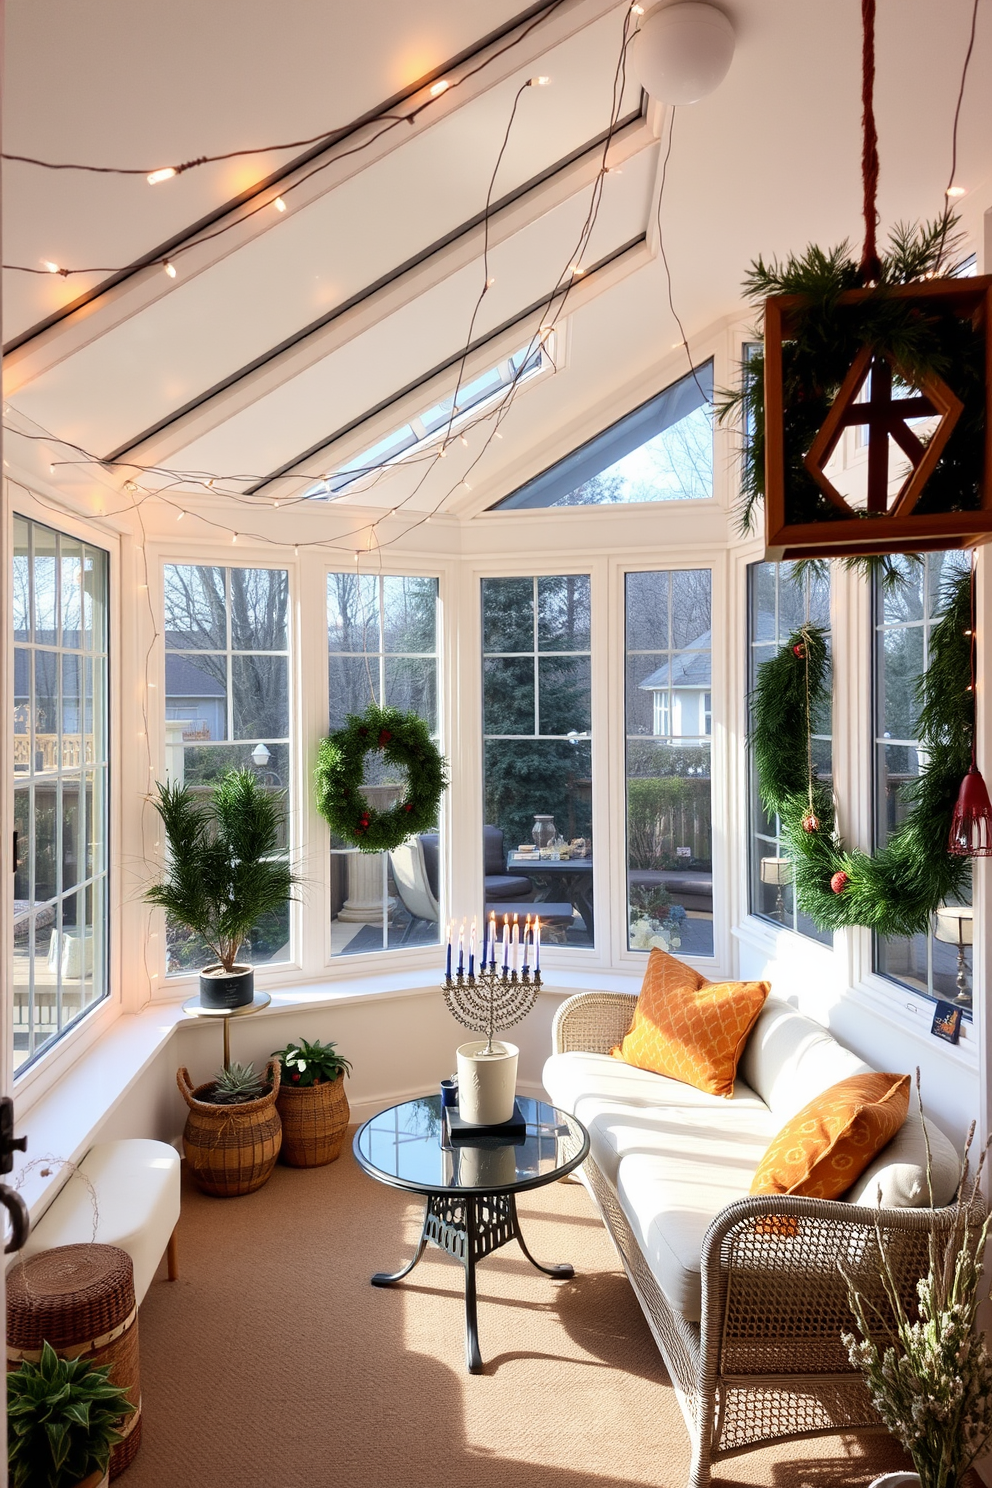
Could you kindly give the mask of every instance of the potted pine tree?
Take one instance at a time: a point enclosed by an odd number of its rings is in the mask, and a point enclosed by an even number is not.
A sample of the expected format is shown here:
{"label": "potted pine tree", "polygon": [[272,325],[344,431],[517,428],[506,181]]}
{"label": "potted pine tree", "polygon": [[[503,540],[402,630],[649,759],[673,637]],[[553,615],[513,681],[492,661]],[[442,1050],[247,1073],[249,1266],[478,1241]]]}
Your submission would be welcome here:
{"label": "potted pine tree", "polygon": [[111,1449],[123,1439],[119,1426],[135,1409],[125,1389],[109,1383],[109,1366],[94,1366],[84,1359],[62,1359],[46,1341],[38,1364],[27,1361],[7,1376],[8,1465],[11,1488],[104,1488],[108,1481]]}
{"label": "potted pine tree", "polygon": [[158,798],[154,803],[164,825],[168,848],[165,878],[145,891],[145,902],[164,908],[171,918],[201,938],[217,959],[200,972],[200,1001],[205,1008],[232,1009],[251,1004],[254,994],[254,968],[237,959],[261,917],[283,909],[298,881],[286,859],[280,855],[280,839],[285,818],[282,793],[265,789],[251,769],[227,771],[206,802],[199,800],[187,784],[157,784]]}
{"label": "potted pine tree", "polygon": [[351,1072],[350,1062],[338,1053],[333,1042],[299,1040],[272,1054],[280,1062],[281,1080],[276,1104],[283,1127],[282,1161],[288,1165],[305,1167],[325,1165],[337,1159],[341,1151],[350,1116],[350,1108],[344,1088],[344,1077]]}

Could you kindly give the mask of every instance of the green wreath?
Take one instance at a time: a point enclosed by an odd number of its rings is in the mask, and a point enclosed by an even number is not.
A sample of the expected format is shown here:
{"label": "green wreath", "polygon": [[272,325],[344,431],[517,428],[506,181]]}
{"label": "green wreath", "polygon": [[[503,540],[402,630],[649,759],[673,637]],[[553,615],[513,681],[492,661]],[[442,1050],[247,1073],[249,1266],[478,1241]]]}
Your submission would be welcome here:
{"label": "green wreath", "polygon": [[[448,783],[446,764],[431,737],[427,725],[415,714],[372,704],[360,715],[348,715],[345,726],[321,741],[314,773],[317,807],[336,835],[352,846],[369,853],[391,850],[413,835],[436,827],[441,796]],[[407,787],[402,799],[388,810],[380,811],[370,807],[362,789],[365,754],[380,750],[388,761],[407,770]]]}
{"label": "green wreath", "polygon": [[886,936],[909,936],[929,930],[931,915],[946,898],[962,894],[969,880],[969,862],[945,850],[960,784],[970,765],[975,716],[970,667],[971,577],[965,573],[949,589],[947,611],[930,636],[931,662],[914,689],[920,706],[920,746],[929,763],[916,781],[902,787],[902,798],[912,809],[881,850],[873,855],[843,848],[836,833],[831,789],[813,775],[810,748],[811,722],[829,706],[825,633],[811,624],[792,634],[777,655],[761,666],[752,700],[752,745],[762,801],[769,812],[779,814],[799,908],[823,931],[859,924]]}

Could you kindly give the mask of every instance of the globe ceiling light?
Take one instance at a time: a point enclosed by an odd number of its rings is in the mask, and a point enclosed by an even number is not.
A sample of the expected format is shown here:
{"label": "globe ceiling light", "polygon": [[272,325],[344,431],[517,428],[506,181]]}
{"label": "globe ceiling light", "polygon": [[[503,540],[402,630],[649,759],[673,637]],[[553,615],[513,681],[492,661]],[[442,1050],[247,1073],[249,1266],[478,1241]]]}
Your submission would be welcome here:
{"label": "globe ceiling light", "polygon": [[735,38],[732,23],[724,13],[711,4],[689,2],[658,6],[644,17],[631,48],[632,69],[649,95],[662,102],[674,105],[692,104],[716,89],[727,74],[734,54]]}

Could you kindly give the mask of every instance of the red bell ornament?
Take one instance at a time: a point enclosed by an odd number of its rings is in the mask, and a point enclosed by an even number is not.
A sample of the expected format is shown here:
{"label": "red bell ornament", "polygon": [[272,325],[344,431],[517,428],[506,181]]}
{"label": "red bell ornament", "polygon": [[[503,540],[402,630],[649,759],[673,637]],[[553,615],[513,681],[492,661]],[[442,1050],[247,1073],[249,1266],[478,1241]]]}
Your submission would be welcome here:
{"label": "red bell ornament", "polygon": [[952,855],[972,857],[992,857],[992,802],[982,776],[973,762],[961,785],[953,815],[947,851]]}

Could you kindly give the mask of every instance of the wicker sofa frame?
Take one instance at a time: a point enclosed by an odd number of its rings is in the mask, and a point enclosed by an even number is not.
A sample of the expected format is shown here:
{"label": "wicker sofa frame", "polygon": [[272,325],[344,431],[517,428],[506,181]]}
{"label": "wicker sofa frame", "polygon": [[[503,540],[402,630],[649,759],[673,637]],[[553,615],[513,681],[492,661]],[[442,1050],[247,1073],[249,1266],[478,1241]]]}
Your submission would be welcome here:
{"label": "wicker sofa frame", "polygon": [[[878,1271],[878,1244],[883,1245],[907,1305],[915,1304],[917,1279],[927,1271],[929,1234],[950,1231],[956,1222],[956,1209],[877,1209],[805,1198],[762,1196],[735,1201],[719,1214],[705,1235],[701,1259],[701,1323],[688,1322],[669,1304],[643,1256],[612,1185],[590,1156],[577,1175],[586,1185],[608,1229],[668,1371],[690,1435],[692,1451],[689,1488],[708,1488],[715,1463],[774,1441],[799,1440],[842,1431],[883,1432],[860,1375],[851,1368],[840,1334],[853,1326],[841,1264],[865,1296],[885,1307]],[[625,992],[580,993],[561,1004],[553,1024],[554,1050],[607,1053],[630,1027],[636,997]]]}

